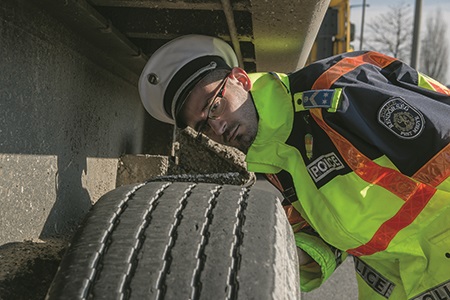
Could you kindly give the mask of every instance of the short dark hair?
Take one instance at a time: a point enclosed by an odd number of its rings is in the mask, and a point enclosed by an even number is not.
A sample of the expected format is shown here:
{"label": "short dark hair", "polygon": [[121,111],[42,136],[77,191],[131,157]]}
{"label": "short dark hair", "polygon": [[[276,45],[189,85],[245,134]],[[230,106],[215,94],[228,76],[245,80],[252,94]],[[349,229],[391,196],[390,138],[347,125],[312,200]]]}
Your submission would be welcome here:
{"label": "short dark hair", "polygon": [[208,74],[203,78],[202,78],[198,84],[202,84],[206,85],[214,82],[217,81],[223,80],[223,79],[226,75],[230,73],[231,70],[227,69],[218,69],[214,70]]}

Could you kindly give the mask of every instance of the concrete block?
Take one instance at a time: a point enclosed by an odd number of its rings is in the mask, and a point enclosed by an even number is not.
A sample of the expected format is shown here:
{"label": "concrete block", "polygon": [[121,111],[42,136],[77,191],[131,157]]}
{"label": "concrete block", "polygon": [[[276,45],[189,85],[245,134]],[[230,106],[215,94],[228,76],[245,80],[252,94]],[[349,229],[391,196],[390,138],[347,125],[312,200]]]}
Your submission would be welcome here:
{"label": "concrete block", "polygon": [[5,154],[0,154],[0,197],[1,201],[0,218],[0,244],[13,241],[21,241],[25,239],[31,239],[39,237],[57,196],[56,184],[56,180],[58,168],[57,163],[57,157],[52,155],[44,156]]}
{"label": "concrete block", "polygon": [[0,154],[0,245],[10,242],[46,238],[50,236],[70,234],[93,204],[105,193],[115,188],[118,159],[88,157],[81,160],[62,164],[60,157],[51,155]]}
{"label": "concrete block", "polygon": [[119,160],[117,173],[116,186],[117,187],[124,185],[136,183],[143,182],[149,179],[167,174],[169,163],[168,157],[164,156],[154,155],[124,155]]}

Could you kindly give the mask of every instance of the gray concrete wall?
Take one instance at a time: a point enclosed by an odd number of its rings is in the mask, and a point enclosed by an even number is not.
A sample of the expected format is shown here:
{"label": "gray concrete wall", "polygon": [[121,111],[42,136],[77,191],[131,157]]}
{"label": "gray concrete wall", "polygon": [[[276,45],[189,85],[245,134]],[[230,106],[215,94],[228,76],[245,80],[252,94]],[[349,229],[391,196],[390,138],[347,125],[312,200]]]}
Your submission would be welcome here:
{"label": "gray concrete wall", "polygon": [[140,102],[136,82],[136,76],[107,58],[109,54],[101,52],[89,44],[81,37],[51,17],[47,12],[33,6],[31,1],[1,0],[0,6],[0,245],[9,242],[69,234],[100,195],[114,188],[118,157],[123,154],[148,152],[154,143],[156,149],[163,151],[167,146],[158,141],[153,142],[149,138],[155,121],[149,120]]}

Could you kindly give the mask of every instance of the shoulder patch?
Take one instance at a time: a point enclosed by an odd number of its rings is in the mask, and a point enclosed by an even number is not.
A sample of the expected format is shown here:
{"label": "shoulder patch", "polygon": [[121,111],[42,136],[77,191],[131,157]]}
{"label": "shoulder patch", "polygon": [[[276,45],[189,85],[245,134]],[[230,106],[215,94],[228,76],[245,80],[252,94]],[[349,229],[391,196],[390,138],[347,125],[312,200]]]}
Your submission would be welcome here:
{"label": "shoulder patch", "polygon": [[408,103],[403,99],[399,97],[392,97],[385,102],[380,108],[378,112],[378,122],[388,129],[391,132],[400,138],[405,139],[413,139],[419,137],[425,126],[425,121],[422,113]]}
{"label": "shoulder patch", "polygon": [[312,90],[310,91],[304,91],[303,94],[303,104],[305,108],[330,108],[332,103],[334,92],[334,90]]}
{"label": "shoulder patch", "polygon": [[308,165],[307,164],[307,169],[309,173],[312,178],[316,183],[329,174],[334,171],[342,169],[345,167],[337,155],[333,152],[329,153],[330,154],[323,155],[319,157]]}
{"label": "shoulder patch", "polygon": [[317,108],[325,108],[329,112],[333,113],[337,111],[340,103],[340,99],[342,92],[342,88],[337,88],[335,89],[311,90],[300,92],[294,94],[295,112]]}

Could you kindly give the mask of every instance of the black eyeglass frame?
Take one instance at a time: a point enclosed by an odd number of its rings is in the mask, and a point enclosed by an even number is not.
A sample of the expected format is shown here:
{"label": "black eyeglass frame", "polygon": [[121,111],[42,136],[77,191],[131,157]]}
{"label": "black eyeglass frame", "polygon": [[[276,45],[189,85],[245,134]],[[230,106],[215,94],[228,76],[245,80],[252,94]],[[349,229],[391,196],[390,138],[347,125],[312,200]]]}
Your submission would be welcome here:
{"label": "black eyeglass frame", "polygon": [[[208,122],[210,119],[214,120],[220,117],[223,112],[225,108],[227,103],[224,97],[226,84],[230,74],[227,74],[222,80],[218,87],[218,92],[211,98],[210,103],[208,109],[207,117],[203,120],[201,124],[198,128],[197,135],[195,139],[201,142],[203,133],[208,124]],[[211,116],[212,110],[214,106],[215,103],[220,100],[224,101],[224,106],[221,112],[217,115]]]}

